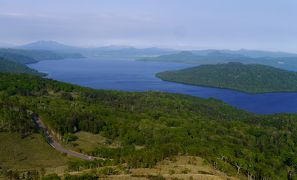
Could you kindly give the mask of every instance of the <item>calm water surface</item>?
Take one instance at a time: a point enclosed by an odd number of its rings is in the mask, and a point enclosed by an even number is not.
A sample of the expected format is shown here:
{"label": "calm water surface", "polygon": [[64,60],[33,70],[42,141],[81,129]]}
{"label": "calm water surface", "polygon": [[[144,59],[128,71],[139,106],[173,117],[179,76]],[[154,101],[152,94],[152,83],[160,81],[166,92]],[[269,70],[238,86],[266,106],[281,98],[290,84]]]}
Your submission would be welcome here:
{"label": "calm water surface", "polygon": [[67,59],[69,60],[51,61],[42,61],[36,64],[29,65],[30,67],[49,74],[48,77],[57,80],[67,82],[98,89],[107,89],[131,91],[145,91],[152,90],[186,94],[206,98],[210,97],[219,99],[229,104],[248,111],[262,114],[283,113],[281,112],[297,113],[297,93],[270,93],[253,95],[235,91],[222,89],[202,87],[181,84],[168,82],[163,81],[155,77],[155,73],[167,70],[174,70],[189,67],[192,65],[156,62],[145,62],[129,60],[106,60],[84,59]]}

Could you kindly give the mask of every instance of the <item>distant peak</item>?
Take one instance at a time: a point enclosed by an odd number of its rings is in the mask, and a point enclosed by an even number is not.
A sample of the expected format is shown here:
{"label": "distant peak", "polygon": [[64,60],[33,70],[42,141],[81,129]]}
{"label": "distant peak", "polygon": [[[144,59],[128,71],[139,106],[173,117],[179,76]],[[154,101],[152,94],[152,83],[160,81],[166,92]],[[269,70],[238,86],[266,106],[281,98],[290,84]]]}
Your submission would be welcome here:
{"label": "distant peak", "polygon": [[70,46],[54,41],[49,41],[42,40],[38,41],[26,44],[22,46],[20,46],[21,48],[28,49],[46,50],[68,50],[73,48],[74,47]]}

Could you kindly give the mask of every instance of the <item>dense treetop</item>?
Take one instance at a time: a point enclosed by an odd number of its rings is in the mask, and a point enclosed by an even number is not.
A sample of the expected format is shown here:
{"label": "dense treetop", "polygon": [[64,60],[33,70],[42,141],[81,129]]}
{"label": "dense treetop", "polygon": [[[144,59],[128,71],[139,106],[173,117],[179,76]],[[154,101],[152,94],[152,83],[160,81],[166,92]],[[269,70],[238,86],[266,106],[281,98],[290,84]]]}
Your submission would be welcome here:
{"label": "dense treetop", "polygon": [[157,73],[156,76],[163,80],[195,85],[201,86],[205,86],[221,88],[225,88],[237,90],[250,93],[282,92],[293,92],[297,91],[297,73],[284,70],[264,65],[252,64],[230,63],[225,64],[205,65],[174,71],[169,71]]}
{"label": "dense treetop", "polygon": [[[117,163],[125,163],[130,167],[151,167],[162,159],[180,154],[200,156],[204,158],[216,168],[231,175],[238,172],[247,176],[252,176],[256,179],[285,179],[289,170],[297,170],[297,159],[295,155],[297,151],[297,116],[288,114],[272,115],[255,115],[234,108],[220,101],[212,99],[202,99],[189,96],[156,92],[127,92],[94,90],[29,75],[22,75],[0,74],[0,131],[18,132],[25,137],[37,131],[31,118],[34,114],[40,116],[50,129],[59,134],[62,138],[78,131],[85,131],[99,134],[107,138],[112,142],[115,141],[120,142],[121,146],[117,148],[110,148],[103,146],[99,146],[94,150],[86,152],[92,155],[111,159]],[[78,164],[72,164],[71,167],[76,168]],[[138,150],[135,146],[143,147]]]}
{"label": "dense treetop", "polygon": [[0,72],[16,73],[19,74],[23,73],[37,75],[45,75],[42,73],[40,73],[35,70],[30,68],[25,65],[12,61],[8,60],[5,59],[0,57]]}

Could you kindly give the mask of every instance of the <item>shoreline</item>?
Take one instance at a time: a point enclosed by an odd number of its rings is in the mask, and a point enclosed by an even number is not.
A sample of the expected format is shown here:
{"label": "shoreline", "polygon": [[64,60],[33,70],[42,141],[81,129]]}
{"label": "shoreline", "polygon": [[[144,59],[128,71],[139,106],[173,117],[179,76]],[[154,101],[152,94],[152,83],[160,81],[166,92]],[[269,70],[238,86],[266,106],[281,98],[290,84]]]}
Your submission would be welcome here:
{"label": "shoreline", "polygon": [[163,79],[157,76],[155,76],[159,79],[165,82],[177,83],[178,84],[189,85],[197,87],[211,88],[218,89],[226,90],[242,93],[249,95],[254,95],[269,94],[286,93],[290,93],[294,94],[295,92],[297,95],[297,90],[295,91],[279,91],[263,92],[251,92],[240,90],[228,88],[219,87],[213,86],[204,85],[200,84],[202,85],[197,85],[189,83],[184,82],[172,81]]}

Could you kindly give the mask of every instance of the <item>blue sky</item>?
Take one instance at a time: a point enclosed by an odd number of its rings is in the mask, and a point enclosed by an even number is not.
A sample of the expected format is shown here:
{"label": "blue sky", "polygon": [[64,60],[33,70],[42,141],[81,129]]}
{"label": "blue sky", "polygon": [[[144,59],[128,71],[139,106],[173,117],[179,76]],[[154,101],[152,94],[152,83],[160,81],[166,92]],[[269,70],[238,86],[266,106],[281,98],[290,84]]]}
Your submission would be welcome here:
{"label": "blue sky", "polygon": [[208,48],[231,49],[255,49],[297,52],[297,0],[292,0],[0,0],[0,42],[19,44],[40,40],[53,40],[69,44],[84,46],[119,45],[130,45],[142,47],[154,46],[189,49],[204,49]]}

